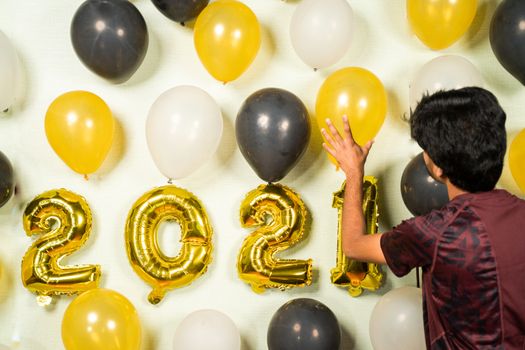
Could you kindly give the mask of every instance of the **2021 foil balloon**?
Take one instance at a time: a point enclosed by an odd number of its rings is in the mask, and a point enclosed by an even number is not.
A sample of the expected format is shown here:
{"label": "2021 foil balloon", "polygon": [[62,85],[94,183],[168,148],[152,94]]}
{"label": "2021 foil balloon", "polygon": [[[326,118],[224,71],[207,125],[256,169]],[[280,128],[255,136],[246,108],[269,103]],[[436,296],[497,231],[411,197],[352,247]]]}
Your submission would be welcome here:
{"label": "2021 foil balloon", "polygon": [[519,187],[524,194],[525,192],[525,129],[523,129],[513,140],[509,148],[509,166],[513,177]]}
{"label": "2021 foil balloon", "polygon": [[24,286],[29,290],[38,295],[37,301],[42,305],[50,304],[52,296],[63,294],[68,295],[80,293],[98,287],[101,271],[99,265],[89,265],[61,266],[61,259],[80,249],[86,242],[89,237],[92,225],[91,211],[85,199],[77,194],[64,189],[58,189],[45,192],[39,195],[28,204],[24,211],[22,222],[25,231],[28,236],[40,236],[26,252],[22,260],[21,276]]}
{"label": "2021 foil balloon", "polygon": [[14,174],[13,169],[11,163],[8,158],[4,154],[4,153],[0,151],[0,207],[4,206],[14,194],[15,186]]}
{"label": "2021 foil balloon", "polygon": [[306,64],[315,69],[324,68],[330,66],[340,60],[346,52],[350,46],[353,29],[353,13],[352,9],[346,0],[303,0],[297,6],[293,14],[290,25],[290,33],[292,46],[297,54]]}
{"label": "2021 foil balloon", "polygon": [[156,165],[163,175],[170,179],[179,179],[188,175],[197,169],[215,153],[221,139],[223,128],[223,122],[220,108],[212,97],[200,88],[192,86],[179,86],[168,90],[161,94],[152,105],[149,111],[146,124],[146,137],[149,150]]}
{"label": "2021 foil balloon", "polygon": [[476,14],[477,8],[477,0],[407,0],[407,15],[411,28],[419,39],[430,48],[436,50],[441,50],[451,45],[461,37],[469,28]]}
{"label": "2021 foil balloon", "polygon": [[210,0],[152,0],[152,2],[159,11],[164,15],[170,19],[176,22],[183,24],[189,20],[194,18],[206,7]]}
{"label": "2021 foil balloon", "polygon": [[302,101],[295,95],[283,89],[267,88],[255,92],[245,100],[237,115],[235,127],[237,142],[244,157],[252,168],[261,179],[268,182],[279,181],[293,168],[305,151],[310,137],[310,122],[307,110]]}
{"label": "2021 foil balloon", "polygon": [[105,102],[95,94],[85,91],[70,91],[56,98],[48,108],[45,118],[45,129],[47,138],[51,146],[60,158],[74,171],[85,176],[96,171],[105,159],[111,147],[113,140],[115,124],[111,111]]}
{"label": "2021 foil balloon", "polygon": [[[361,295],[364,289],[375,291],[382,285],[383,279],[383,275],[378,264],[361,262],[349,259],[345,255],[342,248],[342,218],[345,183],[343,183],[340,190],[333,195],[333,207],[338,209],[337,257],[336,267],[331,270],[331,282],[336,285],[348,287],[348,291],[350,295],[355,297]],[[365,176],[363,186],[363,210],[366,223],[366,234],[377,234],[378,224],[378,190],[377,179],[372,176]]]}
{"label": "2021 foil balloon", "polygon": [[[327,129],[326,118],[330,119],[339,131],[343,132],[342,117],[346,115],[351,126],[353,137],[359,145],[365,145],[369,140],[373,139],[380,129],[385,119],[387,108],[387,94],[381,81],[371,72],[365,69],[357,67],[347,67],[332,73],[323,83],[318,92],[316,102],[316,116],[319,128]],[[335,160],[329,155],[330,160],[336,165]]]}
{"label": "2021 foil balloon", "polygon": [[[211,261],[213,231],[204,208],[196,196],[185,190],[172,185],[168,185],[148,191],[134,203],[127,219],[125,233],[125,239],[128,258],[134,270],[140,278],[154,288],[148,297],[148,301],[153,304],[158,304],[163,298],[167,291],[187,285],[206,272],[208,266]],[[181,228],[181,237],[182,247],[177,257],[168,257],[159,248],[157,233],[160,224],[166,221],[177,222]]]}
{"label": "2021 foil balloon", "polygon": [[93,350],[97,349],[112,350],[137,350],[141,349],[142,332],[139,317],[135,308],[131,302],[121,294],[111,290],[98,288],[86,292],[74,299],[65,310],[62,322],[62,340],[66,350]]}
{"label": "2021 foil balloon", "polygon": [[334,313],[324,304],[314,299],[308,298],[298,298],[289,301],[280,307],[273,316],[270,322],[267,333],[267,340],[268,350],[333,350],[340,349],[341,341],[341,330],[337,319]]}
{"label": "2021 foil balloon", "polygon": [[525,86],[525,25],[525,3],[520,0],[505,0],[500,2],[494,13],[492,18],[489,32],[489,36],[491,47],[496,57],[502,66],[511,74]]}
{"label": "2021 foil balloon", "polygon": [[125,0],[86,0],[77,10],[71,23],[70,34],[73,47],[77,55],[84,65],[98,75],[114,83],[122,83],[129,79],[135,72],[141,64],[146,54],[148,46],[148,33],[145,21],[141,14],[132,2]]}
{"label": "2021 foil balloon", "polygon": [[20,77],[19,62],[17,54],[14,48],[5,34],[0,30],[0,107],[0,113],[9,109],[13,104],[17,96],[16,95],[20,82]]}
{"label": "2021 foil balloon", "polygon": [[257,55],[260,46],[261,36],[260,25],[256,16],[251,9],[238,0],[219,0],[211,3],[203,10],[197,18],[194,29],[194,44],[198,55],[206,70],[216,79],[225,83],[237,79],[250,65]]}
{"label": "2021 foil balloon", "polygon": [[244,241],[237,260],[237,268],[240,279],[251,285],[252,290],[258,293],[262,293],[268,288],[278,288],[282,290],[294,287],[302,287],[311,284],[312,276],[312,260],[280,259],[275,258],[276,253],[285,250],[299,242],[303,238],[308,212],[303,202],[297,194],[288,187],[278,184],[261,185],[247,194],[240,207],[240,220],[243,228],[258,227],[256,231],[252,232]]}
{"label": "2021 foil balloon", "polygon": [[415,216],[428,214],[431,210],[441,208],[449,201],[447,189],[446,185],[436,180],[430,175],[424,161],[422,152],[408,163],[403,172],[401,180],[401,192],[403,201],[408,210]]}

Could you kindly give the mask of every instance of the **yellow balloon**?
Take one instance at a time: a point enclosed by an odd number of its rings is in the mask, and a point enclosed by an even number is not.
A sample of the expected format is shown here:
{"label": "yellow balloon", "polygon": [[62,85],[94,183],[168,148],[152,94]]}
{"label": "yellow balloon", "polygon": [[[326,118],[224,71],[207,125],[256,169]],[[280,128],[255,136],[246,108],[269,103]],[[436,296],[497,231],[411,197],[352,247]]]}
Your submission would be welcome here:
{"label": "yellow balloon", "polygon": [[260,26],[256,16],[248,7],[239,1],[231,0],[218,0],[210,4],[201,12],[196,21],[194,29],[194,43],[200,60],[211,75],[216,79],[225,83],[236,79],[245,71],[255,58],[260,46]]}
{"label": "yellow balloon", "polygon": [[[153,304],[158,304],[162,299],[167,291],[187,285],[206,272],[208,266],[211,261],[211,256],[213,248],[212,241],[213,231],[204,208],[196,196],[185,190],[172,185],[162,186],[146,193],[135,202],[129,213],[126,224],[125,237],[128,258],[134,270],[142,279],[154,288],[148,297],[148,301]],[[182,246],[179,254],[175,257],[168,257],[163,254],[159,247],[157,236],[157,231],[162,221],[174,221],[179,223],[181,227],[181,238]]]}
{"label": "yellow balloon", "polygon": [[72,301],[65,311],[62,322],[62,339],[66,350],[92,350],[96,349],[113,350],[139,350],[141,343],[141,327],[139,318],[135,308],[128,299],[116,292],[108,289],[93,289],[82,294]]}
{"label": "yellow balloon", "polygon": [[407,14],[408,20],[413,31],[420,40],[431,49],[438,50],[443,49],[451,45],[463,35],[470,26],[475,16],[477,9],[477,0],[407,0]]}
{"label": "yellow balloon", "polygon": [[[325,119],[329,118],[339,131],[343,132],[342,117],[344,114],[348,117],[354,139],[358,144],[363,145],[376,136],[384,121],[387,109],[387,95],[384,87],[380,80],[372,73],[365,69],[357,67],[347,67],[339,70],[331,74],[323,83],[318,93],[316,103],[316,117],[320,128],[327,128]],[[331,157],[329,158],[336,164],[335,160]]]}
{"label": "yellow balloon", "polygon": [[[340,190],[334,194],[332,206],[338,209],[337,256],[336,266],[331,271],[331,282],[336,285],[341,286],[348,287],[349,294],[354,297],[361,295],[364,289],[375,291],[381,286],[384,279],[379,265],[374,263],[369,263],[352,260],[345,256],[342,247],[342,217],[345,186],[344,182]],[[366,223],[366,234],[377,234],[378,224],[378,192],[377,179],[372,176],[365,176],[363,183],[363,211]]]}
{"label": "yellow balloon", "polygon": [[92,218],[89,206],[85,199],[77,194],[64,189],[58,189],[45,192],[39,195],[29,203],[25,209],[22,222],[24,229],[28,236],[40,236],[26,252],[22,260],[21,273],[23,285],[32,292],[38,295],[37,300],[40,305],[49,305],[52,297],[61,294],[69,295],[83,292],[98,287],[101,272],[100,265],[87,265],[65,266],[60,264],[62,259],[80,249],[87,242],[92,226]]}
{"label": "yellow balloon", "polygon": [[51,146],[60,158],[75,172],[86,175],[95,172],[100,166],[109,152],[113,139],[115,124],[111,111],[104,101],[95,94],[84,91],[73,91],[64,94],[55,99],[48,108],[45,118],[45,129],[47,138]]}
{"label": "yellow balloon", "polygon": [[240,219],[243,227],[258,227],[258,229],[251,233],[244,241],[237,260],[237,267],[239,278],[251,285],[252,290],[258,293],[262,293],[268,288],[278,288],[282,290],[294,287],[302,287],[312,284],[312,260],[278,259],[275,254],[291,247],[303,239],[308,212],[299,195],[289,188],[279,184],[261,185],[249,193],[243,201],[240,210]]}
{"label": "yellow balloon", "polygon": [[525,129],[523,129],[513,140],[510,146],[509,153],[509,166],[513,177],[519,187],[524,194],[525,192]]}

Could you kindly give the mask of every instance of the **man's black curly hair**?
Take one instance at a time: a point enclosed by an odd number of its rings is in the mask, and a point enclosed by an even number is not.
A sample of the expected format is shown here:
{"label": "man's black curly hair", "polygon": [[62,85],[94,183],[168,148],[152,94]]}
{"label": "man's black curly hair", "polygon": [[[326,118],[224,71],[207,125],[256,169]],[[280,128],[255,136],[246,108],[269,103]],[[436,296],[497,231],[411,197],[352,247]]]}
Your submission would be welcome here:
{"label": "man's black curly hair", "polygon": [[470,192],[492,191],[501,175],[506,147],[505,113],[492,93],[479,87],[467,87],[455,90],[441,91],[423,97],[410,117],[411,135],[448,178],[452,184],[461,189]]}

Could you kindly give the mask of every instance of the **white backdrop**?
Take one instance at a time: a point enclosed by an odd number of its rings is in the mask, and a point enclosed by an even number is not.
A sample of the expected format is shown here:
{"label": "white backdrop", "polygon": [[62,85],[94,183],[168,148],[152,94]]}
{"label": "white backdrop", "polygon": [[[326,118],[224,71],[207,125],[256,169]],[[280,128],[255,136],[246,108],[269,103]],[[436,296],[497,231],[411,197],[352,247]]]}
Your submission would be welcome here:
{"label": "white backdrop", "polygon": [[[0,5],[0,28],[10,39],[19,54],[25,74],[25,94],[9,114],[0,116],[0,149],[12,162],[16,173],[18,194],[0,212],[0,263],[3,267],[0,285],[0,343],[17,345],[17,349],[63,350],[60,333],[63,312],[72,298],[62,297],[50,310],[38,306],[33,295],[23,288],[19,277],[21,258],[31,242],[21,227],[21,213],[26,203],[45,190],[65,187],[85,197],[93,212],[93,229],[88,244],[67,259],[67,264],[94,263],[102,265],[101,286],[119,291],[134,304],[142,321],[144,337],[142,350],[171,349],[174,330],[184,317],[197,309],[212,308],[224,312],[238,325],[242,338],[243,350],[265,350],[268,324],[274,312],[288,300],[299,297],[316,298],[334,311],[343,329],[344,349],[371,349],[368,328],[370,314],[379,297],[396,286],[415,285],[414,273],[398,280],[385,266],[386,282],[379,291],[352,298],[345,289],[330,284],[330,270],[335,264],[337,211],[331,207],[332,193],[339,189],[344,175],[335,171],[322,150],[319,133],[313,117],[317,91],[325,78],[337,69],[347,66],[360,66],[375,72],[388,90],[388,114],[368,160],[366,172],[380,179],[380,229],[385,230],[411,215],[403,205],[399,188],[401,174],[407,162],[421,150],[410,138],[408,125],[401,118],[408,108],[408,86],[412,76],[424,63],[444,53],[458,54],[467,58],[481,71],[487,87],[495,93],[507,112],[509,139],[525,126],[525,89],[499,65],[488,43],[488,26],[498,0],[481,0],[473,26],[461,41],[440,53],[428,49],[409,32],[403,0],[349,0],[355,14],[355,36],[350,50],[335,66],[314,72],[301,61],[292,49],[289,34],[290,19],[299,1],[243,0],[256,14],[263,29],[262,44],[255,61],[239,79],[226,85],[214,80],[201,65],[193,45],[192,26],[183,27],[167,19],[147,0],[133,0],[148,24],[150,44],[145,60],[134,76],[124,84],[114,86],[88,71],[75,55],[69,37],[70,21],[82,0],[29,1],[1,0]],[[225,128],[217,154],[199,170],[176,184],[193,192],[204,203],[214,229],[213,261],[206,274],[189,286],[170,292],[158,306],[151,306],[146,299],[150,289],[133,271],[126,257],[123,229],[130,206],[145,192],[167,182],[155,166],[146,146],[145,119],[151,104],[165,89],[184,84],[195,85],[210,93],[221,107]],[[239,205],[245,194],[262,182],[244,160],[236,144],[234,126],[237,112],[244,99],[257,90],[267,87],[280,87],[295,93],[307,105],[312,117],[312,138],[306,153],[297,166],[282,181],[301,195],[313,217],[311,230],[303,242],[286,252],[286,256],[301,259],[312,258],[314,262],[314,281],[310,287],[286,291],[270,290],[259,296],[237,277],[236,256],[248,231],[240,227],[238,217]],[[106,101],[118,122],[117,135],[110,156],[99,171],[87,181],[67,167],[49,147],[44,130],[44,116],[49,104],[62,93],[79,89],[91,91]],[[160,238],[167,254],[176,254],[178,247],[176,229],[168,227]],[[499,185],[518,195],[518,190],[506,167]]]}

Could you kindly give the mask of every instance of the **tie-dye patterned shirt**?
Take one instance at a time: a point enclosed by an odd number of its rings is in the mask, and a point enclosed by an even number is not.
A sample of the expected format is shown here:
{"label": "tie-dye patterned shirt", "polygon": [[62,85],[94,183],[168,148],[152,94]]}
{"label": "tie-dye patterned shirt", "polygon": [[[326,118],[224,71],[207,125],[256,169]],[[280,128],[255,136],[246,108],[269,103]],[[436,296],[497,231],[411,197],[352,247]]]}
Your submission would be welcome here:
{"label": "tie-dye patterned shirt", "polygon": [[398,276],[403,276],[415,267],[423,267],[423,304],[427,349],[525,349],[525,202],[503,190],[494,190],[488,192],[463,194],[455,198],[440,210],[435,210],[427,215],[413,218],[403,222],[391,231],[383,234],[381,238],[381,247],[389,267]]}

